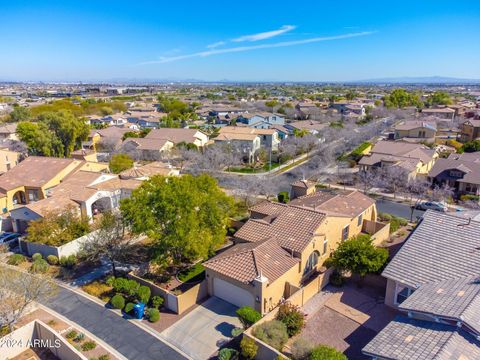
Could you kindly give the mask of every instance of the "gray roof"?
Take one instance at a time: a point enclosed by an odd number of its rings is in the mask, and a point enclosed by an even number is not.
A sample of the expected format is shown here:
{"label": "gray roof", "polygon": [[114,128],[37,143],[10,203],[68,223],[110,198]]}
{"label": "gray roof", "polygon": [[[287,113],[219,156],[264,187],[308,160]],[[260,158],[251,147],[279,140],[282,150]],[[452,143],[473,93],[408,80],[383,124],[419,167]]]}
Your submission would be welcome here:
{"label": "gray roof", "polygon": [[454,326],[426,321],[411,319],[401,316],[399,316],[391,322],[368,344],[362,350],[366,355],[378,357],[384,359],[413,360],[445,360],[449,359],[464,360],[472,360],[480,358],[480,342],[470,335]]}
{"label": "gray roof", "polygon": [[426,313],[432,315],[437,315],[440,317],[462,322],[477,333],[480,333],[480,296],[478,296],[480,291],[480,282],[478,276],[470,276],[459,279],[451,279],[434,283],[422,285],[416,290],[399,306],[402,310]]}
{"label": "gray roof", "polygon": [[450,170],[458,170],[464,173],[463,177],[457,181],[475,184],[480,184],[480,162],[476,161],[463,160],[468,158],[460,158],[450,157],[448,158],[441,158],[437,160],[432,168],[429,173],[429,177],[436,177],[445,171]]}
{"label": "gray roof", "polygon": [[478,275],[480,267],[480,222],[471,220],[468,226],[468,220],[446,213],[442,213],[429,210],[424,215],[422,221],[406,241],[403,246],[381,274],[385,277],[403,283],[411,288],[415,288],[422,284],[463,277]]}

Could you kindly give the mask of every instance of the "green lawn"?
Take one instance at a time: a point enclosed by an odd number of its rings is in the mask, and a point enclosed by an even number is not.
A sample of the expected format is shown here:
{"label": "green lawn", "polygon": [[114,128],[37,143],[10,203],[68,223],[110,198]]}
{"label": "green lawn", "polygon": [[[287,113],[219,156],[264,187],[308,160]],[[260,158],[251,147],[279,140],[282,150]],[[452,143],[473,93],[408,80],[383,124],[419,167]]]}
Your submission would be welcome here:
{"label": "green lawn", "polygon": [[205,271],[204,266],[200,263],[198,263],[178,273],[178,279],[183,282],[198,282],[204,279],[205,277]]}
{"label": "green lawn", "polygon": [[[259,173],[266,172],[270,170],[270,165],[271,164],[267,163],[265,165],[259,168],[243,167],[239,167],[231,168],[228,170],[229,172],[248,173]],[[280,166],[280,163],[273,163],[272,162],[271,167],[272,170]]]}

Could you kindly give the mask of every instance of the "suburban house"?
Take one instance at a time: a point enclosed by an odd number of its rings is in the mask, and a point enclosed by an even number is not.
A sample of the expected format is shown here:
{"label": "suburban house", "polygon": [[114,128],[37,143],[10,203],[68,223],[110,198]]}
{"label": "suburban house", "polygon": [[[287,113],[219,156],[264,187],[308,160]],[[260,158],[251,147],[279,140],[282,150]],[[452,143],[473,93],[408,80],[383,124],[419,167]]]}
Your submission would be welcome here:
{"label": "suburban house", "polygon": [[12,168],[18,165],[21,155],[19,152],[8,150],[8,148],[0,148],[0,174],[2,174],[8,171]]}
{"label": "suburban house", "polygon": [[465,142],[469,142],[477,139],[480,138],[480,120],[476,120],[470,119],[460,125],[460,141]]}
{"label": "suburban house", "polygon": [[134,179],[121,179],[116,175],[85,171],[78,171],[70,175],[58,185],[50,190],[46,198],[40,200],[11,210],[10,214],[12,221],[14,231],[22,233],[28,228],[28,223],[33,220],[40,218],[52,213],[69,210],[76,211],[83,216],[93,219],[95,215],[104,211],[111,210],[118,208],[120,200],[130,196],[132,191],[136,188],[141,185],[141,181]]}
{"label": "suburban house", "polygon": [[18,137],[16,133],[17,123],[6,123],[0,126],[0,140],[18,140]]}
{"label": "suburban house", "polygon": [[171,150],[174,146],[173,142],[166,139],[144,138],[128,138],[123,141],[121,147],[122,151],[129,154],[134,154],[133,158],[140,160],[159,160],[162,156],[164,154]]}
{"label": "suburban house", "polygon": [[226,133],[221,133],[213,139],[214,143],[228,144],[233,146],[236,150],[240,151],[245,161],[251,163],[255,161],[255,157],[261,148],[261,139],[259,135],[253,133],[235,132],[224,132]]}
{"label": "suburban house", "polygon": [[430,108],[422,109],[421,114],[427,116],[428,116],[432,115],[445,120],[451,121],[454,119],[456,110],[446,107],[440,107],[438,108]]}
{"label": "suburban house", "polygon": [[140,111],[128,111],[126,114],[128,122],[136,125],[140,128],[159,128],[162,120],[168,114],[154,111]]}
{"label": "suburban house", "polygon": [[280,142],[280,139],[278,135],[278,132],[274,129],[253,128],[236,126],[225,126],[220,129],[219,135],[215,140],[222,136],[226,136],[231,139],[238,135],[255,135],[259,137],[261,142],[261,147],[268,149],[277,150]]}
{"label": "suburban house", "polygon": [[51,188],[58,185],[67,176],[71,173],[77,171],[86,164],[81,160],[46,157],[41,157],[31,156],[24,160],[0,177],[0,206],[4,214],[17,206],[31,203],[46,198]]}
{"label": "suburban house", "polygon": [[266,201],[250,208],[251,217],[235,234],[235,245],[204,263],[208,285],[208,293],[223,299],[237,306],[251,306],[263,314],[268,313],[284,299],[325,270],[321,265],[340,242],[359,234],[372,224],[377,224],[378,228],[382,228],[382,237],[376,240],[381,241],[387,239],[389,229],[388,225],[376,223],[377,212],[374,200],[357,191],[348,191],[337,194],[328,192],[316,192],[314,183],[304,181],[303,186],[294,182],[298,195],[307,194],[294,199],[288,204]]}
{"label": "suburban house", "polygon": [[448,158],[441,158],[437,160],[428,175],[429,180],[431,181],[433,185],[441,185],[446,184],[455,189],[455,193],[458,195],[480,195],[480,152],[459,154],[455,153],[450,154]]}
{"label": "suburban house", "polygon": [[96,148],[96,144],[100,142],[101,138],[101,136],[98,130],[93,129],[91,130],[90,130],[87,140],[82,142],[82,148],[84,149],[88,149],[95,150]]}
{"label": "suburban house", "polygon": [[442,213],[429,210],[400,250],[386,267],[382,274],[387,280],[385,304],[397,309],[402,313],[392,321],[362,350],[364,354],[378,360],[389,359],[460,359],[464,360],[480,358],[480,323],[478,310],[480,306],[480,284],[479,280],[480,258],[479,254],[480,242],[480,222],[465,218],[449,213]]}
{"label": "suburban house", "polygon": [[264,129],[268,129],[275,125],[285,125],[285,118],[283,115],[270,113],[266,112],[255,112],[257,113],[239,115],[236,119],[236,123],[241,123],[253,128]]}
{"label": "suburban house", "polygon": [[300,121],[296,121],[286,124],[285,123],[285,127],[291,131],[292,133],[296,131],[308,131],[310,134],[315,135],[319,134],[322,130],[328,127],[330,125],[327,123],[321,123],[317,121],[311,120],[298,120]]}
{"label": "suburban house", "polygon": [[176,145],[180,143],[193,144],[199,147],[205,146],[208,142],[208,136],[202,132],[196,129],[182,128],[161,128],[157,129],[152,129],[144,139],[158,139],[167,140]]}
{"label": "suburban house", "polygon": [[430,143],[434,143],[437,130],[437,126],[435,122],[431,122],[419,121],[416,120],[412,121],[407,121],[400,124],[395,127],[394,139],[402,139],[403,141],[416,142],[425,141]]}
{"label": "suburban house", "polygon": [[124,171],[119,174],[120,179],[128,180],[129,179],[143,180],[147,180],[151,177],[156,175],[167,176],[179,176],[180,172],[178,168],[176,168],[169,164],[157,161],[140,166],[135,166],[132,168]]}
{"label": "suburban house", "polygon": [[315,103],[310,100],[306,100],[296,104],[295,107],[296,112],[295,114],[295,118],[307,120],[308,119],[313,115],[318,114],[320,109],[324,109],[328,107],[328,102],[319,102]]}
{"label": "suburban house", "polygon": [[389,166],[397,166],[405,170],[408,174],[409,179],[421,175],[426,176],[433,166],[439,156],[437,152],[422,144],[411,143],[403,141],[385,141],[383,140],[376,143],[369,153],[361,158],[358,164],[361,170],[368,170],[374,168]]}
{"label": "suburban house", "polygon": [[132,130],[128,128],[119,127],[111,126],[104,129],[97,130],[95,131],[100,137],[95,144],[95,146],[102,150],[110,151],[116,149],[121,145],[124,135],[129,132],[132,132]]}
{"label": "suburban house", "polygon": [[273,125],[269,128],[276,130],[278,132],[278,136],[280,140],[284,140],[284,139],[288,138],[288,136],[292,134],[292,130],[288,129],[285,125]]}
{"label": "suburban house", "polygon": [[88,117],[90,126],[91,125],[95,125],[112,126],[123,126],[128,123],[127,122],[127,118],[125,115],[121,114],[115,114],[111,115],[103,116],[104,117],[93,115]]}

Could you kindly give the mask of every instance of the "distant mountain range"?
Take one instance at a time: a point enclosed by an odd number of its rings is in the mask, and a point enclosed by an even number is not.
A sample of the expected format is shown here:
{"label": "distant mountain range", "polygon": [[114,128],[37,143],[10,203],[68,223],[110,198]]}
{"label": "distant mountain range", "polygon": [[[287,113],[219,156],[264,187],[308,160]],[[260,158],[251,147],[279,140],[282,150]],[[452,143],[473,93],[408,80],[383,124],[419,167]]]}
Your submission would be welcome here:
{"label": "distant mountain range", "polygon": [[432,76],[430,77],[406,77],[384,78],[346,82],[348,83],[369,84],[480,84],[480,79],[469,79],[448,77],[436,76]]}

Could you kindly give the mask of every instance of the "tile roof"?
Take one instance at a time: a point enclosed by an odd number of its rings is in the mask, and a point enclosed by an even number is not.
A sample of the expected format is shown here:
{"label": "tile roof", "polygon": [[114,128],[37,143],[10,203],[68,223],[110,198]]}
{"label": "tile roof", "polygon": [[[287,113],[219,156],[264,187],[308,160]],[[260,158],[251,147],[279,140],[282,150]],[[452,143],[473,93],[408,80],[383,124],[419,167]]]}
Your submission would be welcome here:
{"label": "tile roof", "polygon": [[115,126],[110,126],[104,129],[96,130],[97,133],[102,137],[110,138],[121,139],[125,133],[130,132],[132,132],[132,129],[128,128],[123,128]]}
{"label": "tile roof", "polygon": [[415,288],[423,284],[456,278],[478,275],[480,267],[480,222],[469,220],[446,213],[442,213],[429,210],[425,213],[421,222],[416,228],[396,255],[386,267],[382,274],[383,276]]}
{"label": "tile roof", "polygon": [[136,150],[143,150],[158,151],[162,150],[164,146],[168,143],[172,144],[170,140],[165,139],[149,138],[126,138],[122,144],[122,146],[129,143],[133,143],[137,144]]}
{"label": "tile roof", "polygon": [[459,157],[450,157],[448,158],[441,158],[437,160],[432,168],[429,173],[429,177],[436,177],[445,171],[450,170],[458,170],[464,173],[463,177],[458,179],[457,181],[475,184],[480,184],[480,161],[476,160],[472,161],[464,160],[470,158],[466,157],[465,158]]}
{"label": "tile roof", "polygon": [[220,129],[219,134],[222,135],[226,134],[235,136],[238,135],[248,134],[257,135],[272,135],[277,131],[274,129],[260,129],[247,127],[233,126],[225,126],[221,128]]}
{"label": "tile roof", "polygon": [[454,326],[431,322],[406,318],[402,316],[399,316],[391,322],[368,344],[361,350],[367,355],[384,359],[413,360],[445,360],[449,359],[462,360],[474,360],[480,358],[480,342],[467,333],[458,329]]}
{"label": "tile roof", "polygon": [[311,209],[288,205],[283,211],[276,215],[262,219],[251,219],[236,232],[235,237],[241,240],[249,242],[257,242],[274,236],[278,239],[281,246],[287,249],[299,252],[303,251],[310,242],[318,228],[325,219],[325,214]]}
{"label": "tile roof", "polygon": [[73,163],[82,164],[80,160],[60,158],[30,156],[11,169],[0,177],[0,188],[6,191],[22,186],[35,187],[42,187]]}
{"label": "tile roof", "polygon": [[188,143],[192,143],[198,139],[197,134],[201,132],[197,129],[169,128],[160,128],[151,130],[145,138],[148,139],[165,139],[169,140],[175,144],[182,142]]}
{"label": "tile roof", "polygon": [[458,278],[422,285],[417,289],[399,306],[401,310],[420,312],[451,319],[458,321],[463,322],[480,335],[480,281],[478,275],[474,275],[458,279]]}
{"label": "tile roof", "polygon": [[437,126],[435,122],[431,122],[412,120],[414,121],[406,121],[400,124],[395,127],[395,130],[411,130],[419,128],[426,128],[437,131]]}
{"label": "tile roof", "polygon": [[261,275],[267,278],[270,283],[274,281],[281,276],[287,271],[298,264],[299,259],[293,257],[280,246],[278,239],[273,237],[264,240],[258,243],[251,243],[239,244],[214,257],[203,264],[206,268],[211,269],[243,283],[249,283]]}
{"label": "tile roof", "polygon": [[149,177],[157,175],[167,176],[171,174],[174,169],[173,167],[166,163],[160,162],[154,162],[141,166],[132,168],[124,171],[119,174],[121,179],[131,179]]}

